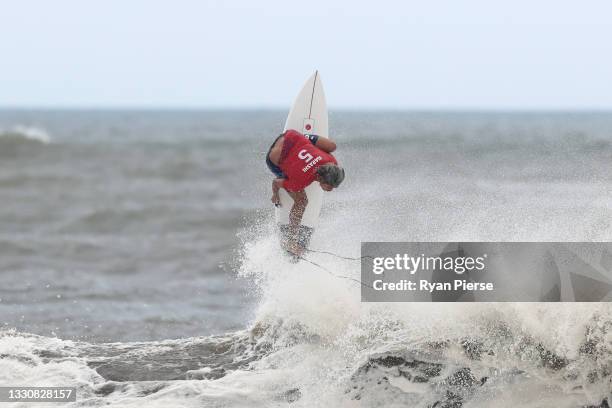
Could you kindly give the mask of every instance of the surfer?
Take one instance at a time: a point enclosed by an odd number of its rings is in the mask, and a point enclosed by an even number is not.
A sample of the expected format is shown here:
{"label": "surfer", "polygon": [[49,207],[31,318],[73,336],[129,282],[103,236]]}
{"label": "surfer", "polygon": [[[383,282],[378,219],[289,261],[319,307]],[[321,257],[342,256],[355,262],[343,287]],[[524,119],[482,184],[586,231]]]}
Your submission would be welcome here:
{"label": "surfer", "polygon": [[305,247],[304,243],[300,243],[300,223],[308,202],[308,198],[304,189],[314,181],[318,181],[323,191],[331,191],[342,183],[345,173],[331,153],[336,150],[336,144],[330,139],[315,135],[304,135],[297,131],[291,129],[278,136],[270,148],[266,156],[266,162],[268,167],[277,178],[272,181],[272,201],[275,205],[280,206],[279,188],[284,188],[292,198],[294,203],[290,211],[289,217],[290,223],[286,239],[286,249],[296,255],[301,255]]}

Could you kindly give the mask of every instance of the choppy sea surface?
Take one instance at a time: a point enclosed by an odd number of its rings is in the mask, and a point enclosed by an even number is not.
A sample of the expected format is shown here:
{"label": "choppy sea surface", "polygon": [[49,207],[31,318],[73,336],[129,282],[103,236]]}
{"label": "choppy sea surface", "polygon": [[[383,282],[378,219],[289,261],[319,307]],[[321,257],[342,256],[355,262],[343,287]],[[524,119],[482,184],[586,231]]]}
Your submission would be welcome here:
{"label": "choppy sea surface", "polygon": [[[551,303],[414,304],[360,303],[360,285],[327,272],[359,278],[359,262],[320,253],[309,253],[309,259],[326,269],[304,262],[293,264],[283,257],[275,239],[269,175],[264,163],[265,151],[282,128],[286,111],[58,111],[0,110],[0,386],[48,385],[77,387],[77,401],[69,406],[226,407],[607,407],[612,401],[612,304]],[[610,241],[612,237],[612,112],[331,112],[329,131],[338,144],[337,157],[346,169],[347,179],[338,191],[327,194],[320,225],[313,238],[312,248],[358,258],[361,241]]]}

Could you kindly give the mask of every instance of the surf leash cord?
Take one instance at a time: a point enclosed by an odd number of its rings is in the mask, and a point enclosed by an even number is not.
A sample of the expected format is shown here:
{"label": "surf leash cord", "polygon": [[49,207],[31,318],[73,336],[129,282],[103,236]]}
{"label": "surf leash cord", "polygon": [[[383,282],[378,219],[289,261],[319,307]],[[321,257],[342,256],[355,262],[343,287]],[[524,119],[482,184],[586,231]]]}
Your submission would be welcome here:
{"label": "surf leash cord", "polygon": [[320,250],[316,250],[306,249],[307,252],[323,254],[330,255],[340,259],[355,261],[360,261],[364,259],[373,259],[373,257],[368,255],[366,255],[359,257],[352,257],[344,256],[328,251]]}
{"label": "surf leash cord", "polygon": [[[350,280],[359,284],[364,287],[368,288],[370,287],[359,280],[348,276],[340,275],[336,274],[327,268],[307,258],[306,258],[302,255],[297,258],[305,261],[317,267],[331,275],[337,278],[346,279],[346,280]],[[309,252],[317,252],[315,251],[310,251],[309,249]]]}

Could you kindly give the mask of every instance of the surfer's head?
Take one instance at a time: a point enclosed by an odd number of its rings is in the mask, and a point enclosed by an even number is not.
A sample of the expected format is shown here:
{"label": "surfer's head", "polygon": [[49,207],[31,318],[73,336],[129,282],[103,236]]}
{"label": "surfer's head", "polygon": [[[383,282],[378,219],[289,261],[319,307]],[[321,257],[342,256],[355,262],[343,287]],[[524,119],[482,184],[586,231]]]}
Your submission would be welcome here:
{"label": "surfer's head", "polygon": [[329,163],[321,166],[317,168],[317,179],[320,183],[322,189],[326,191],[330,191],[337,187],[341,184],[344,179],[345,175],[344,169],[334,164]]}

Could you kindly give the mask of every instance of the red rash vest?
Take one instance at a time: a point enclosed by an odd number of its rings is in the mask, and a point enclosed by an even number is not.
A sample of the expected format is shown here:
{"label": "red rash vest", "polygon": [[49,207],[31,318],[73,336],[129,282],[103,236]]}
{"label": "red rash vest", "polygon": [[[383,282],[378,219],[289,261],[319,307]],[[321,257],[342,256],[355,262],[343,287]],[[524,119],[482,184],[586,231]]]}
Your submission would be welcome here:
{"label": "red rash vest", "polygon": [[285,132],[282,151],[279,162],[279,166],[283,172],[287,177],[283,183],[283,188],[289,191],[294,192],[300,191],[316,180],[316,170],[319,166],[330,163],[337,164],[336,160],[331,154],[327,153],[315,146],[303,135],[295,130],[289,130]]}

